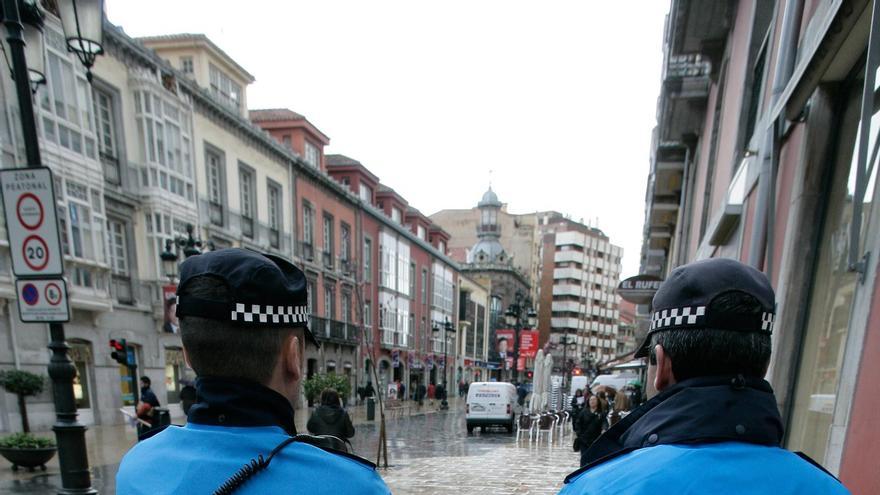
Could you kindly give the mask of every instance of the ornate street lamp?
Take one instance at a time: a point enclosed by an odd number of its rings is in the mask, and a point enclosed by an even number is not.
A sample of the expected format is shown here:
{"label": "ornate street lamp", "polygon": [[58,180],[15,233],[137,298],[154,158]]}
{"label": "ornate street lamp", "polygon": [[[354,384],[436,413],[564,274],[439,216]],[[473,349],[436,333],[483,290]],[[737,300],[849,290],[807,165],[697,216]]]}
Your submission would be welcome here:
{"label": "ornate street lamp", "polygon": [[[448,333],[454,330],[452,323],[448,320],[448,316],[442,326],[443,334],[443,375],[442,379],[443,391],[443,397],[441,400],[441,409],[448,409],[448,405],[447,396],[448,396],[447,383],[448,366],[447,357]],[[432,327],[433,332],[436,334],[441,331],[441,326],[435,322]]]}
{"label": "ornate street lamp", "polygon": [[173,281],[177,274],[178,263],[179,257],[178,252],[173,246],[177,246],[181,248],[186,259],[200,254],[203,243],[200,239],[193,238],[194,228],[192,224],[186,224],[187,237],[179,236],[173,240],[169,239],[165,241],[165,250],[160,254],[163,270],[166,276]]}
{"label": "ornate street lamp", "polygon": [[518,378],[519,355],[520,333],[523,329],[529,329],[537,327],[537,314],[532,307],[530,298],[524,295],[521,291],[517,290],[515,294],[514,302],[510,304],[504,315],[505,321],[508,327],[513,327],[515,334],[515,341],[513,345],[514,368],[513,373],[514,377]]}
{"label": "ornate street lamp", "polygon": [[[21,0],[18,5],[21,29],[21,39],[24,43],[24,53],[27,64],[28,81],[30,85],[32,93],[36,92],[40,84],[45,84],[46,80],[45,73],[45,61],[43,43],[43,28],[45,16],[43,11],[35,0]],[[12,47],[7,45],[7,40],[3,37],[1,49],[12,78],[15,79],[15,63],[12,57]],[[0,18],[6,19],[3,15],[4,10],[0,7]]]}
{"label": "ornate street lamp", "polygon": [[527,313],[527,317],[528,327],[533,328],[537,327],[537,314],[535,310],[531,308],[530,308]]}
{"label": "ornate street lamp", "polygon": [[88,82],[92,81],[91,69],[97,56],[104,53],[103,42],[103,15],[104,9],[103,0],[57,0],[58,12],[62,22],[62,26],[67,44],[68,50],[76,54],[86,70]]}
{"label": "ornate street lamp", "polygon": [[165,274],[172,282],[177,275],[178,255],[172,248],[173,243],[170,239],[165,242],[165,250],[159,255],[162,262],[163,270]]}

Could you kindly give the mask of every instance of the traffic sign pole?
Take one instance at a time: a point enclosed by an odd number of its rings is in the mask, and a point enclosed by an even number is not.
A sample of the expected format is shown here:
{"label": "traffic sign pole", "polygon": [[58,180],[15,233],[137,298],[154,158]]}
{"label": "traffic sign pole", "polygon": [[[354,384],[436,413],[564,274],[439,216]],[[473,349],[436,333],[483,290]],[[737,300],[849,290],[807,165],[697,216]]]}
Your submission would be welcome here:
{"label": "traffic sign pole", "polygon": [[[59,493],[66,495],[90,495],[98,493],[92,486],[85,440],[85,426],[78,422],[73,384],[77,369],[68,357],[69,346],[66,342],[63,323],[49,323],[51,341],[47,347],[53,352],[47,369],[52,382],[56,419],[53,429],[56,436],[62,485]],[[38,168],[42,166],[30,83],[26,70],[15,70],[21,77],[14,77],[28,168]],[[14,68],[25,68],[23,26],[20,19],[17,0],[2,0],[4,21],[8,35],[7,39]],[[44,208],[45,213],[56,210],[53,202]],[[55,253],[59,261],[64,258],[60,251]],[[10,250],[16,249],[10,241]],[[57,221],[52,227],[57,230]]]}

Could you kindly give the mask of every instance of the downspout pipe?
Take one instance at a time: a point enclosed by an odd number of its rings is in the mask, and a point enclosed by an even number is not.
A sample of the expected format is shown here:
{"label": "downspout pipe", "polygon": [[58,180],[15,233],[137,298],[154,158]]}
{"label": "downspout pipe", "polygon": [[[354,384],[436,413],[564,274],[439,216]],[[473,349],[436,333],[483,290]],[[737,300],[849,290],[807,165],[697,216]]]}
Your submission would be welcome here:
{"label": "downspout pipe", "polygon": [[[755,208],[755,216],[750,239],[748,264],[769,274],[772,267],[765,263],[768,246],[773,244],[767,240],[772,238],[772,214],[775,209],[774,201],[776,172],[779,160],[778,143],[780,126],[775,122],[767,122],[759,157],[760,168]],[[789,81],[795,65],[800,24],[802,17],[804,4],[803,0],[788,0],[785,4],[777,61],[774,69],[772,94],[768,108],[774,108],[780,99]]]}

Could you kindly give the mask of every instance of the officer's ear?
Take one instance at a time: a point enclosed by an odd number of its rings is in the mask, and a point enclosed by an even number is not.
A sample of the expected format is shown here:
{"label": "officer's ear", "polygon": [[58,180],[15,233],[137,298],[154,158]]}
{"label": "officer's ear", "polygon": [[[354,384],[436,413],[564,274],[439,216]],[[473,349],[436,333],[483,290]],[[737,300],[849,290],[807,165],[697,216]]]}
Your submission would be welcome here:
{"label": "officer's ear", "polygon": [[301,362],[302,350],[300,344],[300,340],[295,334],[291,334],[285,341],[283,345],[282,354],[283,364],[285,372],[290,375],[294,382],[298,382],[301,378],[302,374],[301,367]]}
{"label": "officer's ear", "polygon": [[672,361],[661,345],[657,344],[654,349],[654,353],[656,357],[656,363],[654,381],[654,388],[659,392],[676,383],[676,380],[672,371]]}

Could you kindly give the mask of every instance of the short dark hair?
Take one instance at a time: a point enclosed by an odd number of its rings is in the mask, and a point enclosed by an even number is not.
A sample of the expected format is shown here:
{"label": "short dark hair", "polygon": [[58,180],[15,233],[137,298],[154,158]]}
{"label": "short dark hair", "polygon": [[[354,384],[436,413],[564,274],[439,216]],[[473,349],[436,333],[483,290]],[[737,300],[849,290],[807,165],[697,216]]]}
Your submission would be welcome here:
{"label": "short dark hair", "polygon": [[151,381],[149,377],[144,375],[140,377],[140,381],[144,382],[149,386],[151,385]]}
{"label": "short dark hair", "polygon": [[[750,377],[763,378],[771,357],[771,337],[766,333],[711,329],[702,329],[675,329],[656,332],[651,336],[650,353],[651,364],[656,364],[655,346],[659,344],[672,361],[672,372],[678,382],[694,377],[741,374]],[[716,297],[709,305],[709,311],[742,314],[761,314],[765,310],[759,301],[747,293],[732,291]]]}
{"label": "short dark hair", "polygon": [[321,394],[321,404],[327,406],[340,406],[340,398],[338,393],[336,390],[328,388],[323,390]]}
{"label": "short dark hair", "polygon": [[[289,336],[295,335],[295,328],[267,326],[263,327],[251,326],[246,328],[227,322],[192,316],[181,316],[179,319],[182,342],[193,369],[199,376],[242,378],[265,384],[269,381],[280,356],[282,346]],[[230,302],[230,294],[225,284],[218,279],[210,276],[198,276],[189,280],[179,294],[213,301]]]}

